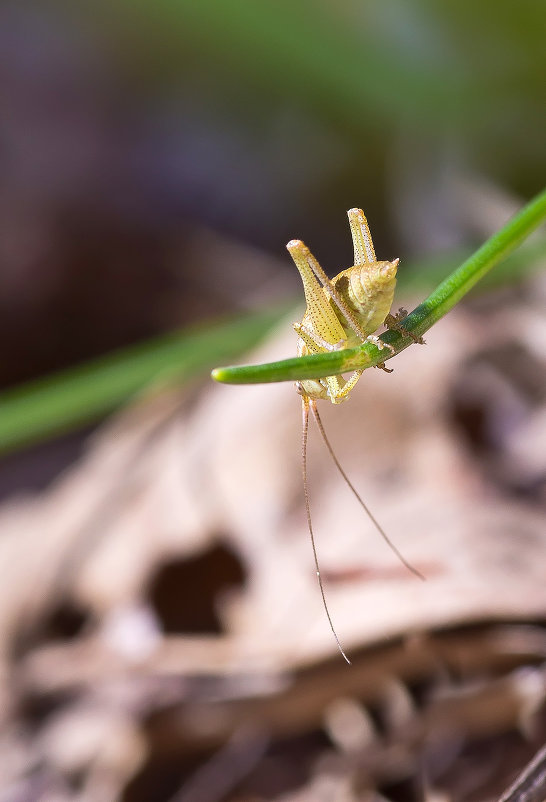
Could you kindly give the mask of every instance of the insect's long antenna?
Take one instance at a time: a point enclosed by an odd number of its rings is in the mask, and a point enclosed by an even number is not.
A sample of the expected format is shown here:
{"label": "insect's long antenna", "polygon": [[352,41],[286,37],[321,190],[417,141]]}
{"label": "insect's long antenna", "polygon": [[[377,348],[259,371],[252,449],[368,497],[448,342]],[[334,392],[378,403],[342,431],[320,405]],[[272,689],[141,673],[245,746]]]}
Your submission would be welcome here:
{"label": "insect's long antenna", "polygon": [[323,425],[314,399],[310,399],[309,404],[316,422],[322,438],[339,472],[372,522],[383,539],[403,564],[416,576],[424,581],[425,577],[413,566],[406,560],[375,518],[349,479],[341,465],[328,439]]}
{"label": "insect's long antenna", "polygon": [[311,519],[310,504],[307,477],[307,448],[309,413],[309,409],[310,403],[315,415],[314,403],[308,396],[302,395],[302,467],[304,494],[306,511],[308,526],[312,547],[318,582],[324,608],[330,627],[336,641],[339,651],[350,666],[351,662],[344,651],[334,628],[327,604],[320,571]]}

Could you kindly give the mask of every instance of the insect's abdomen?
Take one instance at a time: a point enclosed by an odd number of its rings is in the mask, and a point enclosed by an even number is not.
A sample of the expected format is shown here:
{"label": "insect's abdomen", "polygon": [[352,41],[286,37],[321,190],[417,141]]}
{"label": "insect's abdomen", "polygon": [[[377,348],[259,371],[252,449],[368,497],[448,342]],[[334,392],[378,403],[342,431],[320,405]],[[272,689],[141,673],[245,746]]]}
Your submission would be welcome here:
{"label": "insect's abdomen", "polygon": [[391,308],[395,289],[398,260],[394,262],[378,262],[368,265],[354,266],[338,274],[333,280],[336,288],[355,314],[365,334],[374,333],[383,323]]}

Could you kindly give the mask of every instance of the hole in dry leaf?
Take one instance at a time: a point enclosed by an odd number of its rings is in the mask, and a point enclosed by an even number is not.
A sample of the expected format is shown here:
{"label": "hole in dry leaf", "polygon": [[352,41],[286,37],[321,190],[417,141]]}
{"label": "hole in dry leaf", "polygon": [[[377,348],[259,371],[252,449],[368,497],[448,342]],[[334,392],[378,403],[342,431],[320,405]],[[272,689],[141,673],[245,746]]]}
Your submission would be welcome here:
{"label": "hole in dry leaf", "polygon": [[44,640],[69,640],[77,637],[82,631],[89,620],[89,614],[82,608],[73,602],[65,600],[56,606],[51,612],[44,623],[42,629]]}
{"label": "hole in dry leaf", "polygon": [[244,584],[246,576],[241,562],[231,550],[222,545],[217,545],[206,552],[194,558],[173,560],[160,567],[151,581],[149,595],[154,611],[161,623],[163,631],[167,633],[221,633],[224,629],[217,609],[222,595],[228,589],[240,587]]}

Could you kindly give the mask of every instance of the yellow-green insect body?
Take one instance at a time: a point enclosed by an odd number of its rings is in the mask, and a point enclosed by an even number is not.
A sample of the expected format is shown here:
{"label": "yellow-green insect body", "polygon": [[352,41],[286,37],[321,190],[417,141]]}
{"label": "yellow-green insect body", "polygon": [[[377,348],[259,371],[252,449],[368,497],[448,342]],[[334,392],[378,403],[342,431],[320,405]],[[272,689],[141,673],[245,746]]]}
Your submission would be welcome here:
{"label": "yellow-green insect body", "polygon": [[[330,280],[304,243],[294,239],[286,245],[302,278],[307,307],[301,323],[293,325],[299,336],[298,345],[298,355],[311,354],[355,346],[369,339],[381,347],[388,347],[373,334],[389,314],[395,290],[398,261],[377,261],[368,225],[361,209],[351,209],[348,213],[354,248],[354,265],[340,273]],[[312,399],[328,399],[335,404],[345,401],[363,371],[355,371],[347,381],[341,376],[333,376],[317,380],[306,380],[298,383],[297,388],[302,395]]]}
{"label": "yellow-green insect body", "polygon": [[[330,280],[305,244],[299,240],[290,241],[287,246],[302,279],[307,307],[301,323],[295,323],[294,328],[298,335],[297,353],[301,356],[355,346],[367,340],[374,342],[379,348],[394,349],[373,333],[386,321],[390,327],[397,328],[405,313],[403,309],[395,316],[390,315],[396,282],[398,261],[377,261],[368,225],[362,209],[351,209],[348,214],[354,248],[354,265]],[[341,375],[297,382],[296,387],[302,398],[303,427],[302,432],[302,466],[306,511],[318,581],[325,611],[332,631],[342,655],[349,662],[336,633],[328,609],[320,572],[311,518],[309,496],[307,485],[307,447],[309,412],[311,410],[322,438],[339,472],[383,538],[403,563],[416,575],[421,576],[403,557],[376,520],[343,470],[329,442],[317,409],[317,400],[329,400],[335,404],[345,401],[364,370],[356,370],[347,380]]]}

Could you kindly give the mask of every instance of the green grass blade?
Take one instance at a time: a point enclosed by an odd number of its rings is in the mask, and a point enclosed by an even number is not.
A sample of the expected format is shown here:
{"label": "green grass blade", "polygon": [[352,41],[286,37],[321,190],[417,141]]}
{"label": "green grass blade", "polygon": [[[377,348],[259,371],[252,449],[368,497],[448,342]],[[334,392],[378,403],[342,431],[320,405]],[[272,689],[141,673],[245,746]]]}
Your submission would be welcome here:
{"label": "green grass blade", "polygon": [[156,380],[179,382],[199,373],[207,371],[218,359],[231,358],[254,345],[279,319],[282,311],[277,308],[252,315],[236,321],[218,323],[190,331],[173,333],[115,353],[83,365],[15,388],[0,395],[0,453],[43,440],[54,434],[67,431],[96,419],[122,404]]}

